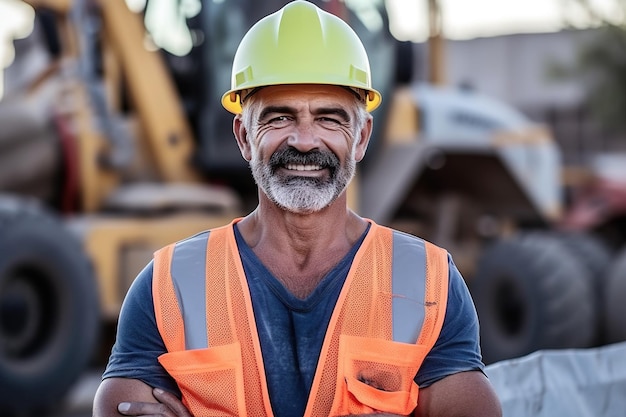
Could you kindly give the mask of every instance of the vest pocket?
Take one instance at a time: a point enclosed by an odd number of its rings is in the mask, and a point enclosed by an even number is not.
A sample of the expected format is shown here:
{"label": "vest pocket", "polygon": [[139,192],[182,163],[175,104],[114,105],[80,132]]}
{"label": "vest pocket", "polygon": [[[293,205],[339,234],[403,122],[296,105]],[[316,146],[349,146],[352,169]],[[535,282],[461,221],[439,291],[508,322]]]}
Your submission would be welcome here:
{"label": "vest pocket", "polygon": [[419,386],[414,382],[414,378],[428,351],[425,346],[408,344],[386,340],[341,335],[339,347],[339,367],[338,372],[339,386],[344,392],[336,397],[338,412],[342,414],[362,414],[380,412],[384,412],[402,415],[410,415],[417,405]]}
{"label": "vest pocket", "polygon": [[193,415],[206,417],[221,416],[245,416],[246,412],[243,388],[243,370],[239,343],[231,344],[203,349],[169,352],[159,356],[159,361],[166,370],[176,381],[182,393],[184,403]]}

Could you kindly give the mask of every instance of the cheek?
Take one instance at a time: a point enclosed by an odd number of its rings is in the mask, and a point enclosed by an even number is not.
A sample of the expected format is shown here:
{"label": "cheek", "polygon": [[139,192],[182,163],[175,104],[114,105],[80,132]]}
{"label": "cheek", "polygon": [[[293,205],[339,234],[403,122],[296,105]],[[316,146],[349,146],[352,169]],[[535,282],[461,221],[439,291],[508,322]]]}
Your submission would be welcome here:
{"label": "cheek", "polygon": [[288,137],[284,132],[280,132],[273,130],[260,130],[255,137],[254,142],[250,145],[256,149],[257,154],[268,156],[272,154],[284,144],[287,143]]}
{"label": "cheek", "polygon": [[335,134],[333,140],[328,142],[328,146],[331,151],[336,155],[340,157],[348,157],[353,154],[356,149],[357,142],[353,136],[350,131],[342,131]]}
{"label": "cheek", "polygon": [[253,159],[257,161],[267,161],[276,150],[276,147],[270,147],[267,138],[262,138],[262,139],[250,144],[250,154]]}

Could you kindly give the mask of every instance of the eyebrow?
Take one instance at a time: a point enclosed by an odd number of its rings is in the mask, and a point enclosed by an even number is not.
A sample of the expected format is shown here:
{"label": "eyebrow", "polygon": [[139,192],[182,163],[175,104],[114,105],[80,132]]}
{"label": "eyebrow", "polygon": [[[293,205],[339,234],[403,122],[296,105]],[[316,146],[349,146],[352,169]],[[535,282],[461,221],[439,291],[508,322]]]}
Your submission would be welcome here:
{"label": "eyebrow", "polygon": [[323,107],[325,108],[320,108],[315,110],[314,113],[316,115],[334,115],[338,116],[344,120],[346,122],[350,122],[350,117],[347,111],[346,112],[343,108],[337,107]]}
{"label": "eyebrow", "polygon": [[[334,115],[338,116],[348,123],[351,119],[347,111],[340,107],[321,107],[313,111],[313,115]],[[268,115],[276,113],[283,114],[295,114],[298,112],[295,108],[288,106],[268,106],[263,109],[260,114],[258,120],[264,120]]]}
{"label": "eyebrow", "polygon": [[295,114],[297,110],[292,107],[286,106],[268,106],[263,109],[259,115],[258,119],[260,120],[264,120],[268,115],[275,113],[290,114]]}

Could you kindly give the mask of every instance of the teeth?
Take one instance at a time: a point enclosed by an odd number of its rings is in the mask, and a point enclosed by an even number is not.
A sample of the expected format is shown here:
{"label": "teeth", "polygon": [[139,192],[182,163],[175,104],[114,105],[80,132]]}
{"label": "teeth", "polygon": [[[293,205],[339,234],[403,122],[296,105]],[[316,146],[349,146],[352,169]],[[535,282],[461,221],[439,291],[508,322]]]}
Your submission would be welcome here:
{"label": "teeth", "polygon": [[289,170],[302,171],[311,171],[322,170],[321,166],[317,165],[311,165],[293,164],[289,164],[285,167]]}

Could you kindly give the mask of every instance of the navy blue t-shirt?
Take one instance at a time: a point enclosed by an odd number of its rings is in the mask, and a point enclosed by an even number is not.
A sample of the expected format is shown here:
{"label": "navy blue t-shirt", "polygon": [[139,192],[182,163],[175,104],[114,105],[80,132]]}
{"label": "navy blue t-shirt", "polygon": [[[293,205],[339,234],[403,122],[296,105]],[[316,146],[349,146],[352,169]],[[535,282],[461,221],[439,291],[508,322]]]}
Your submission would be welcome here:
{"label": "navy blue t-shirt", "polygon": [[[329,321],[354,257],[364,239],[365,233],[351,250],[323,279],[314,291],[304,300],[295,297],[267,270],[243,239],[235,226],[235,234],[251,295],[264,364],[272,409],[277,417],[303,415]],[[167,350],[157,328],[152,297],[152,262],[141,271],[131,286],[122,306],[118,324],[117,337],[103,378],[120,377],[139,379],[151,386],[162,388],[181,396],[176,384],[156,359]],[[415,379],[419,387],[425,387],[448,375],[468,370],[484,370],[480,354],[478,319],[467,286],[449,256],[449,285],[447,309],[441,334],[421,366]]]}

